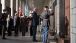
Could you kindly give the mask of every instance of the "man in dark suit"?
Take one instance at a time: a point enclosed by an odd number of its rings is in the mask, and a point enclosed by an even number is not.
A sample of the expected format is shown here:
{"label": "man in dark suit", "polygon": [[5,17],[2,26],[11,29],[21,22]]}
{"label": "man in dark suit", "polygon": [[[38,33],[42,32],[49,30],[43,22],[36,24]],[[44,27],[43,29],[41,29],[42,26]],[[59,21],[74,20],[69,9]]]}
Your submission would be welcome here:
{"label": "man in dark suit", "polygon": [[36,38],[36,37],[37,25],[39,24],[38,20],[39,18],[37,14],[38,9],[36,7],[33,13],[32,18],[33,20],[32,21],[33,25],[32,23],[33,27],[33,41],[37,41]]}
{"label": "man in dark suit", "polygon": [[2,39],[6,39],[5,36],[6,24],[7,13],[6,9],[4,9],[2,14],[1,18],[2,30]]}
{"label": "man in dark suit", "polygon": [[30,19],[31,22],[30,27],[30,36],[33,36],[33,31],[32,26],[33,28],[32,23],[32,16]]}
{"label": "man in dark suit", "polygon": [[25,36],[26,30],[26,18],[24,13],[21,17],[21,26],[22,32],[22,36]]}
{"label": "man in dark suit", "polygon": [[20,24],[20,19],[17,13],[16,13],[14,17],[14,24],[15,36],[18,36],[18,28]]}
{"label": "man in dark suit", "polygon": [[0,35],[2,35],[2,29],[1,20],[1,16],[0,18]]}
{"label": "man in dark suit", "polygon": [[13,24],[13,20],[10,15],[9,21],[8,32],[8,36],[11,36],[12,34],[12,30]]}

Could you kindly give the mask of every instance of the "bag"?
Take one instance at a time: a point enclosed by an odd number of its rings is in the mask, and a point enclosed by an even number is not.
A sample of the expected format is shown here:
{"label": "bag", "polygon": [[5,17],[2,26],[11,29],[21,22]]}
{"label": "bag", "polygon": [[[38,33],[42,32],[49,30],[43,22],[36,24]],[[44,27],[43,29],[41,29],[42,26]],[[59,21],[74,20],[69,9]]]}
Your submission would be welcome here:
{"label": "bag", "polygon": [[42,25],[38,25],[37,27],[37,31],[40,32],[42,32]]}

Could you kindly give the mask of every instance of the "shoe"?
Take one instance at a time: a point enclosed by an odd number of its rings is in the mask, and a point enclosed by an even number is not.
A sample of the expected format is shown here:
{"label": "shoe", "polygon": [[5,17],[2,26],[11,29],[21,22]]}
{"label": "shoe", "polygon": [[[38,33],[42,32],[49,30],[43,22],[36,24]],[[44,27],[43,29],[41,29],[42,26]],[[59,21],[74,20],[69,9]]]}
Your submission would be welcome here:
{"label": "shoe", "polygon": [[7,35],[10,36],[12,35]]}
{"label": "shoe", "polygon": [[13,35],[17,37],[19,36],[17,35]]}
{"label": "shoe", "polygon": [[38,40],[33,40],[34,42],[38,42]]}
{"label": "shoe", "polygon": [[8,39],[6,38],[1,38],[4,39]]}

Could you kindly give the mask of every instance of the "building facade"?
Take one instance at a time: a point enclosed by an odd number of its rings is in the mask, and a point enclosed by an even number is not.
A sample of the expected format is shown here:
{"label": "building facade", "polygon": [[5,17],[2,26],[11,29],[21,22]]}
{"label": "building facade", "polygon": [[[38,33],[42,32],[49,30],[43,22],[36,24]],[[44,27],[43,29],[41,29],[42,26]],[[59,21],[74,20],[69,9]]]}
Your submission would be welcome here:
{"label": "building facade", "polygon": [[[49,5],[49,9],[51,7],[54,11],[54,22],[55,20],[54,25],[55,27],[54,28],[58,36],[59,34],[59,32],[65,33],[66,27],[65,29],[66,23],[66,18],[67,16],[68,24],[67,30],[68,36],[68,40],[71,40],[68,42],[72,43],[76,43],[76,19],[75,21],[76,17],[76,11],[75,13],[76,9],[76,0],[50,0],[49,3],[48,7]],[[65,40],[65,39],[64,38],[64,40]],[[58,41],[58,43],[59,43],[59,42]]]}

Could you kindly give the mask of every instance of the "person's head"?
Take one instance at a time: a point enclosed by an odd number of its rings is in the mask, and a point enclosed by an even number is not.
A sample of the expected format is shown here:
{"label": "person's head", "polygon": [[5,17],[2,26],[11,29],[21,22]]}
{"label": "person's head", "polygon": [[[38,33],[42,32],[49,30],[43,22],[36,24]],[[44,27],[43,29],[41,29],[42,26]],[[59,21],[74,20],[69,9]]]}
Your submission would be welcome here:
{"label": "person's head", "polygon": [[8,16],[9,19],[11,17],[9,13]]}
{"label": "person's head", "polygon": [[38,10],[38,8],[35,7],[34,10],[36,13]]}
{"label": "person's head", "polygon": [[16,16],[19,14],[15,13],[15,17]]}
{"label": "person's head", "polygon": [[25,13],[21,13],[23,14],[21,15],[25,17]]}
{"label": "person's head", "polygon": [[6,13],[7,13],[6,9],[4,9],[3,12]]}
{"label": "person's head", "polygon": [[48,6],[44,6],[44,10],[48,10],[49,9]]}

